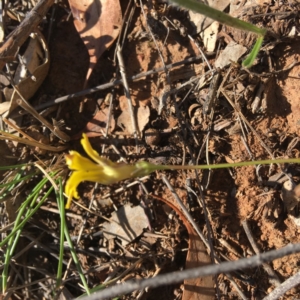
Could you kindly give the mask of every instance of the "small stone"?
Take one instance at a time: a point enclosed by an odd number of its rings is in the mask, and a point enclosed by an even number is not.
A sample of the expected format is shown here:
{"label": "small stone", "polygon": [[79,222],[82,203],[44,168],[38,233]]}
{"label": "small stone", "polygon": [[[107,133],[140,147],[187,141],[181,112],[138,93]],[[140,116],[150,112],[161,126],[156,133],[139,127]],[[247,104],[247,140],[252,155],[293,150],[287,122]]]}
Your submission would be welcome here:
{"label": "small stone", "polygon": [[159,131],[153,128],[152,128],[145,130],[145,140],[148,146],[154,146],[158,145],[161,139],[161,136]]}

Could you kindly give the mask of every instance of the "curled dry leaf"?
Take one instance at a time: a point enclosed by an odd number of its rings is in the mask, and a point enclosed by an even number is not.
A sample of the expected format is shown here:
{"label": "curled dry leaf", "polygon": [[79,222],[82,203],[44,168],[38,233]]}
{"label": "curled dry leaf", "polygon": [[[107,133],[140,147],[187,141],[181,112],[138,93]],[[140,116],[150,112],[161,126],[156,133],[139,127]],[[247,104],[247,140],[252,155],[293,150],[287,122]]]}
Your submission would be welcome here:
{"label": "curled dry leaf", "polygon": [[98,59],[106,49],[108,49],[117,37],[119,33],[122,22],[122,16],[120,4],[118,0],[114,1],[106,0],[69,0],[69,4],[71,9],[74,20],[74,24],[84,43],[88,51],[90,58],[90,63],[86,78],[86,83],[89,78],[96,64]]}
{"label": "curled dry leaf", "polygon": [[[29,36],[29,43],[22,58],[23,63],[19,64],[14,75],[14,82],[19,91],[26,100],[30,99],[36,92],[46,77],[48,73],[49,67],[49,54],[47,46],[45,39],[41,33],[37,31]],[[5,94],[6,101],[11,101],[9,106],[4,102],[0,108],[1,113],[5,113],[4,107],[8,109],[8,114],[14,110],[18,106],[16,102],[20,97],[16,91],[11,89],[7,88]]]}

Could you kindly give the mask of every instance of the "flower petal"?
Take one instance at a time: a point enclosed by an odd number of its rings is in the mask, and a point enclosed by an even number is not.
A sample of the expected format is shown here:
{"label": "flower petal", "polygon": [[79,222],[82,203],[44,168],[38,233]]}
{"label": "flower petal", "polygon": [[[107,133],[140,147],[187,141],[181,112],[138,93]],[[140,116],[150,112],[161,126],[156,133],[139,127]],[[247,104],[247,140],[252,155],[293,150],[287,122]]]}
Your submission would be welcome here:
{"label": "flower petal", "polygon": [[67,204],[66,205],[66,209],[70,208],[71,202],[72,202],[72,198],[74,198],[78,199],[79,197],[77,190],[78,185],[82,182],[85,181],[99,182],[99,180],[103,175],[102,168],[98,168],[100,169],[89,172],[91,171],[74,171],[71,175],[67,181],[65,188],[65,192],[68,198]]}
{"label": "flower petal", "polygon": [[70,151],[69,154],[70,152],[69,156],[67,153],[65,156],[66,162],[69,168],[69,169],[74,170],[90,170],[102,168],[102,167],[93,162],[89,159],[82,156],[82,155],[75,151]]}
{"label": "flower petal", "polygon": [[81,143],[86,152],[94,162],[75,151],[70,151],[70,155],[65,155],[67,165],[73,172],[67,181],[65,188],[65,192],[68,198],[66,206],[67,210],[70,207],[72,198],[79,198],[77,188],[80,183],[84,181],[98,182],[98,183],[106,185],[113,184],[129,178],[142,176],[150,173],[156,170],[150,168],[148,163],[144,162],[141,162],[134,165],[130,165],[122,163],[115,163],[107,159],[100,156],[92,147],[86,135],[84,133]]}
{"label": "flower petal", "polygon": [[112,165],[116,164],[114,163],[109,160],[105,158],[100,156],[92,147],[86,134],[83,133],[83,138],[81,139],[81,143],[85,151],[91,159],[92,159],[100,165],[103,166],[108,165]]}
{"label": "flower petal", "polygon": [[65,188],[65,192],[68,198],[66,206],[66,210],[70,207],[72,198],[79,198],[77,190],[78,185],[82,182],[85,181],[97,182],[104,185],[114,184],[125,179],[131,178],[135,174],[136,168],[134,165],[128,165],[124,164],[117,167],[106,166],[104,167],[98,166],[98,169],[82,170],[74,171],[71,175],[67,181]]}

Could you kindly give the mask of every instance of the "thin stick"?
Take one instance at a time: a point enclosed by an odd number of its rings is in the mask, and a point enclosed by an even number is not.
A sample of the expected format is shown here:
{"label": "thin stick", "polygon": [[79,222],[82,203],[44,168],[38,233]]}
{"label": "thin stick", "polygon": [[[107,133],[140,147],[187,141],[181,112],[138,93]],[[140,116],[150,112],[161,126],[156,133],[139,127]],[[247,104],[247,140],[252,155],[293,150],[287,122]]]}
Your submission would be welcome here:
{"label": "thin stick", "polygon": [[25,137],[29,140],[33,142],[37,142],[37,141],[28,135],[24,132],[17,126],[7,119],[8,118],[3,117],[3,121],[9,126],[13,129],[17,131],[17,132]]}
{"label": "thin stick", "polygon": [[[260,253],[260,251],[257,244],[254,239],[250,228],[249,227],[247,220],[242,221],[242,225],[249,241],[253,249],[258,256]],[[262,265],[269,277],[269,282],[277,287],[280,286],[281,283],[278,277],[274,271],[269,264],[265,263],[262,264]]]}
{"label": "thin stick", "polygon": [[66,146],[53,147],[55,146],[46,145],[35,141],[35,142],[28,140],[25,139],[14,135],[0,130],[0,140],[4,140],[6,139],[12,141],[13,141],[31,146],[41,148],[39,149],[43,149],[54,152],[60,152],[66,149],[67,148],[67,144]]}
{"label": "thin stick", "polygon": [[215,275],[222,273],[227,273],[242,269],[257,267],[263,263],[267,262],[292,254],[300,252],[300,243],[292,245],[292,244],[280,249],[274,250],[258,255],[253,256],[249,258],[244,258],[234,262],[226,262],[219,264],[211,265],[192,269],[182,270],[166,274],[155,276],[157,277],[141,280],[128,281],[119,285],[115,285],[104,290],[97,292],[94,294],[80,298],[83,300],[91,300],[112,299],[113,297],[126,294],[136,290],[141,290],[147,287],[153,287],[166,286],[184,281],[185,279]]}
{"label": "thin stick", "polygon": [[162,179],[168,188],[171,192],[173,196],[177,203],[180,207],[185,216],[193,227],[207,248],[209,251],[210,249],[210,247],[208,242],[201,231],[200,230],[198,226],[190,215],[180,199],[177,194],[173,188],[170,183],[164,175],[163,174]]}
{"label": "thin stick", "polygon": [[225,90],[223,88],[221,91],[222,93],[230,104],[234,109],[240,116],[242,119],[247,125],[251,130],[253,133],[259,140],[261,144],[265,149],[272,159],[274,159],[274,156],[267,146],[263,141],[259,135],[255,130],[253,127],[245,117],[240,110],[233,102],[227,94]]}
{"label": "thin stick", "polygon": [[[50,130],[52,133],[62,140],[66,142],[70,141],[70,137],[55,126],[54,126],[38,113],[22,96],[22,99],[19,99],[16,101],[19,106],[20,106],[34,117]],[[19,96],[21,96],[21,95],[18,91]]]}
{"label": "thin stick", "polygon": [[[63,102],[67,101],[76,97],[85,96],[85,95],[95,93],[102,90],[108,89],[115,86],[122,85],[124,80],[120,79],[112,82],[105,83],[92,88],[83,90],[79,92],[60,97],[43,104],[39,105],[34,108],[37,110],[42,110],[44,109]],[[199,60],[202,60],[202,56],[198,56],[190,58],[178,62],[167,65],[164,67],[162,67],[150,70],[146,72],[143,72],[128,78],[127,79],[128,82],[136,81],[144,77],[146,77],[157,73],[164,72],[166,68],[167,70],[186,64],[191,64]]]}
{"label": "thin stick", "polygon": [[131,118],[133,128],[134,132],[134,136],[136,140],[136,147],[138,147],[138,139],[140,135],[136,120],[132,103],[132,101],[129,90],[129,86],[127,81],[125,67],[120,46],[118,46],[117,56],[119,63],[120,71],[123,83],[124,88],[124,92],[126,97],[128,101],[128,106]]}
{"label": "thin stick", "polygon": [[292,276],[284,282],[279,286],[274,289],[269,295],[263,298],[263,300],[275,300],[279,298],[284,295],[287,291],[299,285],[300,281],[300,272],[297,272],[296,274]]}

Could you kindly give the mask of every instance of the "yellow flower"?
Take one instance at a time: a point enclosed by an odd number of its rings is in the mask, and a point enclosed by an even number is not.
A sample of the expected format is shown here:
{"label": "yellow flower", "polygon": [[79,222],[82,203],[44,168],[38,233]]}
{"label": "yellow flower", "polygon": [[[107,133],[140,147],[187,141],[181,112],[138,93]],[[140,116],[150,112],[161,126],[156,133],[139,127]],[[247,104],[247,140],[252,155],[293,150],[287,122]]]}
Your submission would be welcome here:
{"label": "yellow flower", "polygon": [[130,165],[122,163],[115,163],[99,155],[92,147],[86,135],[84,133],[81,143],[85,151],[92,160],[84,157],[76,151],[70,151],[69,155],[65,155],[67,165],[73,172],[67,181],[65,188],[65,192],[68,198],[66,209],[70,208],[72,198],[79,198],[77,187],[81,182],[86,181],[98,182],[98,183],[106,185],[112,184],[133,177],[145,176],[154,170],[147,169],[148,163],[144,162],[139,162],[134,165]]}

